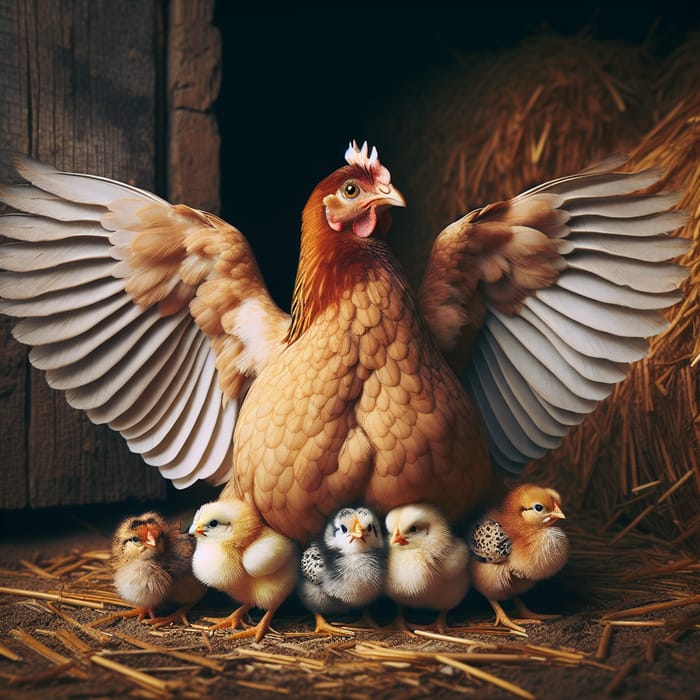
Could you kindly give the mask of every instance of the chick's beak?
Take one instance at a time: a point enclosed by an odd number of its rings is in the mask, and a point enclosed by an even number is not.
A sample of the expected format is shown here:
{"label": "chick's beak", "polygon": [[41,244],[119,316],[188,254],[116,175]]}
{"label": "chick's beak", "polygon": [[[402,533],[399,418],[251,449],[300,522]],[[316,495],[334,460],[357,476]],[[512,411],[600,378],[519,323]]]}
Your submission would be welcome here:
{"label": "chick's beak", "polygon": [[407,545],[409,540],[401,533],[397,527],[393,531],[391,539],[391,544],[398,544],[402,546]]}
{"label": "chick's beak", "polygon": [[565,515],[561,509],[558,503],[555,502],[553,510],[551,512],[547,517],[545,521],[548,524],[552,524],[560,519],[566,519]]}
{"label": "chick's beak", "polygon": [[203,535],[205,534],[203,526],[195,521],[193,522],[188,531],[188,534],[193,536],[196,535]]}
{"label": "chick's beak", "polygon": [[349,531],[350,537],[351,542],[357,539],[365,541],[365,535],[363,527],[359,519],[356,515],[354,520]]}

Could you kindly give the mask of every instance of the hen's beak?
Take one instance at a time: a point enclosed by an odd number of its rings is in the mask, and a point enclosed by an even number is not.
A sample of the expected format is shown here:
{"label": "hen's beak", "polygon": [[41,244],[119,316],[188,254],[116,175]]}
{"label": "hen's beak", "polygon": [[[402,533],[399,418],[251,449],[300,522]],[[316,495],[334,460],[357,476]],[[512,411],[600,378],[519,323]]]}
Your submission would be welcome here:
{"label": "hen's beak", "polygon": [[359,519],[356,515],[354,520],[349,531],[351,542],[357,539],[365,541],[364,534],[364,530],[361,523]]}
{"label": "hen's beak", "polygon": [[391,540],[391,544],[398,544],[404,546],[408,544],[409,540],[401,533],[397,527],[392,534]]}
{"label": "hen's beak", "polygon": [[403,196],[392,184],[387,187],[382,187],[376,196],[371,199],[368,203],[376,207],[388,206],[401,207],[406,207],[406,202]]}

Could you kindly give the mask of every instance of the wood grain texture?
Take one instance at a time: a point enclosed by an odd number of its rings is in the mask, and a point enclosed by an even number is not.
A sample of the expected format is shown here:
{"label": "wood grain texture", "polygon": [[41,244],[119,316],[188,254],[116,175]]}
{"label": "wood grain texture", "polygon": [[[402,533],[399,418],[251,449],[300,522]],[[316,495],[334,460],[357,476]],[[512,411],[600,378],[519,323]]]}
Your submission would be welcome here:
{"label": "wood grain texture", "polygon": [[172,0],[169,6],[167,53],[167,81],[169,130],[168,151],[168,188],[171,201],[185,203],[193,207],[218,214],[220,210],[219,152],[220,140],[216,119],[213,113],[213,105],[219,93],[221,78],[221,39],[219,30],[213,25],[214,0]]}
{"label": "wood grain texture", "polygon": [[[4,49],[1,53],[0,119],[2,123],[3,177],[7,171],[7,150],[23,152],[64,169],[99,174],[153,190],[156,179],[156,37],[159,3],[94,0],[41,0],[0,0],[0,37]],[[84,415],[69,408],[62,394],[49,389],[42,375],[16,360],[24,350],[14,342],[4,343],[0,375],[0,417],[3,427],[2,454],[3,485],[11,479],[21,482],[20,471],[25,466],[26,480],[10,493],[0,490],[0,503],[5,507],[33,507],[117,501],[129,498],[159,498],[166,494],[166,484],[158,473],[129,452],[120,436],[105,427],[93,426]]]}

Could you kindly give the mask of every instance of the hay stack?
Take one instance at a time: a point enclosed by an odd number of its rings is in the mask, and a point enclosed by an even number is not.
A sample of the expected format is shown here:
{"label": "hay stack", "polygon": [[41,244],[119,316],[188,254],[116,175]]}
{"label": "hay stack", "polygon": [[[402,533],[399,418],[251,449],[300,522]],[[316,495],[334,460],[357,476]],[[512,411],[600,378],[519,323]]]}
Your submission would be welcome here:
{"label": "hay stack", "polygon": [[512,196],[547,179],[577,171],[606,156],[631,149],[653,125],[651,92],[648,87],[648,76],[653,74],[656,60],[645,48],[619,42],[599,41],[583,35],[571,37],[541,36],[494,55],[465,55],[421,81],[413,81],[400,100],[393,94],[385,113],[388,122],[380,141],[388,144],[393,178],[407,198],[409,211],[401,219],[400,255],[414,282],[418,279],[433,237],[446,224],[478,206]]}
{"label": "hay stack", "polygon": [[568,436],[561,448],[535,467],[535,472],[560,481],[567,481],[569,494],[581,505],[600,509],[610,522],[633,522],[700,552],[700,419],[698,391],[700,364],[700,114],[700,36],[694,36],[663,64],[656,87],[656,109],[665,115],[632,152],[628,168],[660,167],[667,172],[661,187],[685,191],[679,206],[687,210],[691,220],[678,234],[692,239],[695,243],[683,260],[691,272],[684,288],[686,298],[669,312],[670,328],[652,341],[649,356],[634,366],[626,379],[583,425]]}
{"label": "hay stack", "polygon": [[655,165],[668,171],[663,187],[686,189],[682,204],[694,217],[681,234],[697,241],[685,261],[692,267],[685,301],[670,311],[671,328],[653,342],[649,359],[634,367],[629,377],[597,411],[565,440],[560,449],[531,467],[530,474],[557,484],[576,505],[601,512],[605,526],[639,524],[695,549],[700,543],[700,498],[698,389],[696,372],[700,369],[698,327],[700,178],[700,36],[692,37],[664,62],[643,47],[582,37],[541,36],[494,56],[462,56],[453,67],[410,87],[402,105],[395,94],[386,112],[389,123],[381,142],[388,141],[394,179],[407,197],[409,208],[401,223],[400,256],[414,282],[418,281],[433,237],[444,225],[472,208],[513,195],[541,181],[576,171],[615,152],[631,152],[630,170]]}

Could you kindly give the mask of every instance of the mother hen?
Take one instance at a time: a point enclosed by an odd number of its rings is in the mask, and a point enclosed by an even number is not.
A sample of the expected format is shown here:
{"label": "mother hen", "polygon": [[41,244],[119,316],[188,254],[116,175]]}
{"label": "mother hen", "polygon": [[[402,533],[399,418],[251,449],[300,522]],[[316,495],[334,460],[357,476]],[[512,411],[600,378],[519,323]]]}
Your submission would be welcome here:
{"label": "mother hen", "polygon": [[677,301],[685,269],[667,261],[687,250],[687,241],[666,235],[686,220],[673,207],[676,195],[637,193],[658,181],[658,172],[617,173],[618,160],[541,185],[509,201],[488,205],[449,225],[435,240],[421,287],[415,296],[386,242],[391,208],[405,203],[375,151],[352,143],[345,154],[348,163],[317,184],[303,211],[299,267],[289,316],[272,302],[248,244],[240,231],[213,215],[170,203],[135,187],[94,176],[66,173],[19,156],[14,163],[29,184],[0,187],[0,199],[19,211],[0,218],[0,235],[15,240],[0,247],[0,312],[21,318],[12,331],[19,341],[33,346],[29,358],[72,405],[123,434],[132,450],[181,488],[203,478],[227,484],[220,497],[243,496],[278,531],[303,542],[319,531],[328,515],[346,503],[363,502],[383,516],[395,506],[423,500],[438,505],[454,524],[470,515],[488,490],[495,467],[515,471],[552,448],[625,376],[629,363],[645,355],[648,338],[666,327],[661,310]]}

